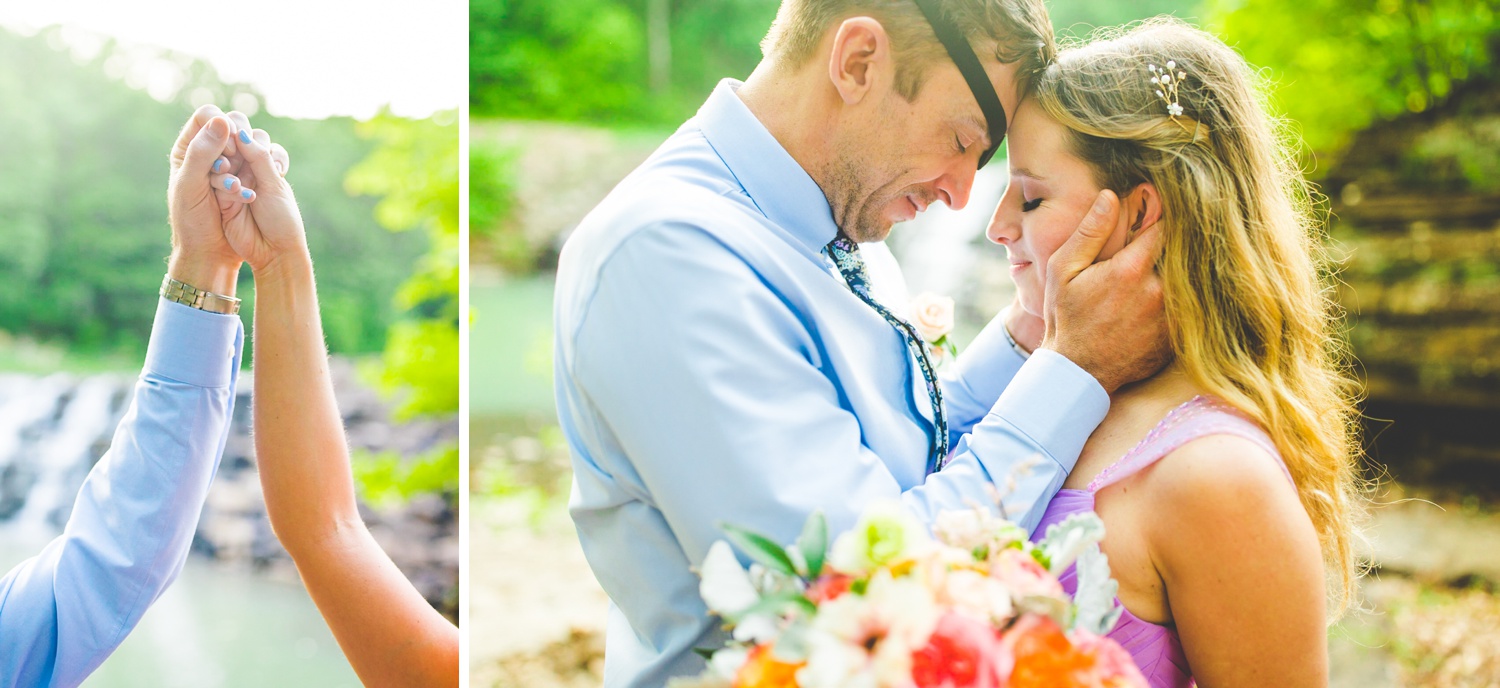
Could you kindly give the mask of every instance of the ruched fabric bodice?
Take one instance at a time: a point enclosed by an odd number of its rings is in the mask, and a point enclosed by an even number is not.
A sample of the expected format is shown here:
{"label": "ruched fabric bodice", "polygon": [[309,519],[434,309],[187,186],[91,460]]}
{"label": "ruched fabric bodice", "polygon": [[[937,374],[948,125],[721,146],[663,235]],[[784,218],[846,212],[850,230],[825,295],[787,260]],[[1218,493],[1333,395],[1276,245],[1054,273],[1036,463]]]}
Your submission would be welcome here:
{"label": "ruched fabric bodice", "polygon": [[[1274,456],[1285,474],[1286,469],[1272,441],[1260,427],[1227,404],[1212,398],[1199,396],[1173,410],[1133,449],[1094,478],[1085,490],[1063,489],[1050,502],[1033,535],[1034,540],[1042,538],[1050,526],[1060,522],[1072,514],[1093,512],[1097,491],[1126,478],[1192,440],[1212,435],[1235,435],[1255,442]],[[1186,657],[1175,629],[1141,620],[1127,609],[1123,609],[1116,626],[1106,635],[1121,645],[1132,657],[1152,688],[1176,688],[1194,685]],[[1071,566],[1059,577],[1064,589],[1071,595],[1077,591],[1076,568]]]}

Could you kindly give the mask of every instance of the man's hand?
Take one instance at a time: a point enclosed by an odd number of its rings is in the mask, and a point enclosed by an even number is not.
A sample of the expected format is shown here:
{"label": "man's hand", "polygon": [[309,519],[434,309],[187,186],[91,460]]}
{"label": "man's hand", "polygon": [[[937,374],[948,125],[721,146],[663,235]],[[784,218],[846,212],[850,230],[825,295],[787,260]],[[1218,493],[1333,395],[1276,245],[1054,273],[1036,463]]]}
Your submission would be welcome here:
{"label": "man's hand", "polygon": [[212,188],[221,214],[224,237],[233,251],[249,263],[258,278],[267,270],[274,270],[284,259],[293,258],[299,263],[306,262],[307,248],[303,224],[290,186],[283,177],[289,168],[289,155],[281,145],[272,143],[267,133],[251,127],[248,118],[238,111],[228,115],[235,125],[234,144],[237,155],[236,173],[214,175]]}
{"label": "man's hand", "polygon": [[199,289],[227,296],[234,295],[241,259],[225,239],[220,211],[210,184],[210,176],[216,171],[227,171],[233,164],[224,156],[228,148],[233,128],[230,121],[217,107],[207,104],[196,111],[181,131],[170,155],[171,169],[168,190],[169,221],[172,233],[172,252],[168,272],[173,278]]}
{"label": "man's hand", "polygon": [[1160,230],[1154,225],[1141,231],[1132,242],[1106,261],[1094,263],[1117,224],[1118,200],[1113,192],[1104,190],[1073,236],[1050,257],[1044,310],[1047,330],[1041,345],[1062,355],[1095,377],[1108,393],[1152,375],[1170,361],[1171,352],[1163,305],[1163,288],[1154,267],[1160,241]]}

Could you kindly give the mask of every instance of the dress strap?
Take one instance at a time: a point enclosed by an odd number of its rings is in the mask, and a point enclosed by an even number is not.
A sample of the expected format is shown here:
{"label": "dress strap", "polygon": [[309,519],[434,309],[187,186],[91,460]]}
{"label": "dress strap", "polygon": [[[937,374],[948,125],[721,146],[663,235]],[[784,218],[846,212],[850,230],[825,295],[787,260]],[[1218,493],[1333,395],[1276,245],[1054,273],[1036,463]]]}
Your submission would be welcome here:
{"label": "dress strap", "polygon": [[1172,410],[1132,449],[1120,459],[1103,470],[1089,483],[1087,490],[1092,493],[1127,478],[1192,440],[1213,435],[1233,435],[1252,441],[1275,457],[1278,466],[1291,482],[1291,477],[1271,438],[1255,423],[1236,409],[1217,399],[1200,395]]}

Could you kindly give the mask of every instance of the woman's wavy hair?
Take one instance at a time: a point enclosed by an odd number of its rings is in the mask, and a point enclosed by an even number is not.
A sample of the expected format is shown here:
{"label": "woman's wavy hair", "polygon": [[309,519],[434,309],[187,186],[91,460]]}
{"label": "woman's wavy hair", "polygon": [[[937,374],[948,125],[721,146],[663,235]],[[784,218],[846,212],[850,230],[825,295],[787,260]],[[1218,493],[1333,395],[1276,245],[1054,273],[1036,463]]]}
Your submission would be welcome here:
{"label": "woman's wavy hair", "polygon": [[[1032,96],[1046,113],[1069,129],[1072,151],[1091,166],[1098,184],[1123,196],[1141,183],[1151,182],[1161,196],[1163,249],[1157,265],[1163,281],[1171,342],[1178,362],[1193,382],[1250,416],[1269,433],[1285,462],[1320,539],[1329,585],[1329,620],[1338,618],[1352,603],[1361,569],[1356,553],[1366,509],[1359,464],[1358,386],[1341,328],[1342,312],[1333,298],[1333,270],[1314,210],[1316,192],[1300,173],[1292,134],[1268,113],[1259,76],[1239,54],[1212,35],[1169,18],[1158,18],[1095,37],[1090,43],[1064,50],[1033,84]],[[1171,118],[1165,98],[1173,94],[1152,81],[1151,64],[1162,70],[1172,60],[1181,115]]]}

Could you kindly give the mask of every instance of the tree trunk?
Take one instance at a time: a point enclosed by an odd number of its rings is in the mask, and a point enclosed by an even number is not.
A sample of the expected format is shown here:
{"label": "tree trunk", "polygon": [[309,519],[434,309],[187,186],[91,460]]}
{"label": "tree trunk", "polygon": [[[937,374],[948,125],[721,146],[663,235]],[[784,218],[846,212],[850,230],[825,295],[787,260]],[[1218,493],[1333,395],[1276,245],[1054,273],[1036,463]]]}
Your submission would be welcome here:
{"label": "tree trunk", "polygon": [[647,0],[647,15],[648,51],[650,73],[650,88],[655,95],[665,95],[670,85],[671,73],[670,0]]}

